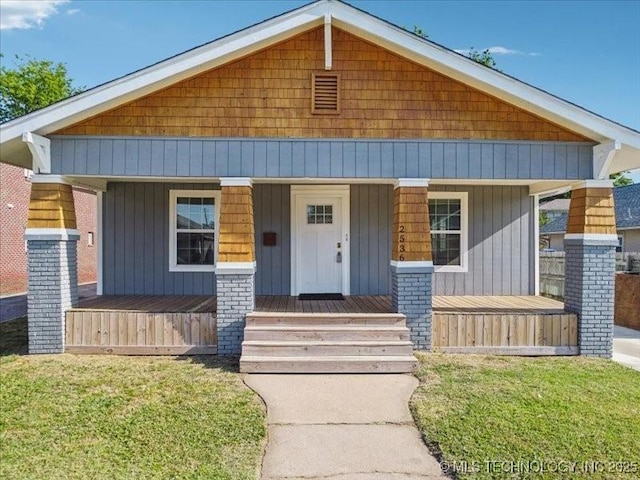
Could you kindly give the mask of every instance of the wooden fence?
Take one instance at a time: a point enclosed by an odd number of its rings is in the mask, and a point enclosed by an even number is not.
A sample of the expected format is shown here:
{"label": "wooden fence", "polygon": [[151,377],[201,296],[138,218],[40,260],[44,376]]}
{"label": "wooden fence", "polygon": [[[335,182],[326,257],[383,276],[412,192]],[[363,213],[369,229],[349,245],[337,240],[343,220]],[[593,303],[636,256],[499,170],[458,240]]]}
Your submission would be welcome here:
{"label": "wooden fence", "polygon": [[[559,299],[564,299],[565,260],[565,252],[540,252],[540,294]],[[640,271],[640,253],[630,252],[619,253],[619,251],[616,255],[616,272],[629,272]]]}

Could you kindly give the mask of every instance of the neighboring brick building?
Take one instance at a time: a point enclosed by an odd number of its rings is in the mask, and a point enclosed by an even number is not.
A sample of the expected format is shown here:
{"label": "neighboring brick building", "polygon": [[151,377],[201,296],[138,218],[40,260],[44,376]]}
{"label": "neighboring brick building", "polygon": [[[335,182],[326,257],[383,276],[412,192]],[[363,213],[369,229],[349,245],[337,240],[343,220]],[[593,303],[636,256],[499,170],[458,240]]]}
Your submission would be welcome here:
{"label": "neighboring brick building", "polygon": [[[24,231],[26,227],[31,185],[29,177],[29,171],[22,168],[0,163],[0,295],[7,295],[27,292],[27,260],[24,236]],[[95,242],[97,204],[95,193],[74,187],[74,199],[80,240],[78,244],[78,283],[96,282],[96,269],[97,249],[95,244],[89,245],[89,232],[91,232]]]}

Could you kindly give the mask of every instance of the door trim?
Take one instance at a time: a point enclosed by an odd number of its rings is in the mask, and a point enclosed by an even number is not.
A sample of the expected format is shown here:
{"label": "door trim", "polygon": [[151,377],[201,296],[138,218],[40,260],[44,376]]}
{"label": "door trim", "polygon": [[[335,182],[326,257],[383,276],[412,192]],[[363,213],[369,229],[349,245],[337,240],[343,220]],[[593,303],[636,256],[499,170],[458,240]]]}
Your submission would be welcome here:
{"label": "door trim", "polygon": [[350,185],[291,185],[290,189],[291,201],[291,218],[291,295],[296,296],[300,293],[298,287],[298,277],[296,253],[296,248],[298,240],[297,230],[298,228],[296,210],[297,212],[297,203],[300,198],[308,195],[340,197],[342,209],[342,226],[341,224],[343,246],[342,251],[342,295],[350,295]]}

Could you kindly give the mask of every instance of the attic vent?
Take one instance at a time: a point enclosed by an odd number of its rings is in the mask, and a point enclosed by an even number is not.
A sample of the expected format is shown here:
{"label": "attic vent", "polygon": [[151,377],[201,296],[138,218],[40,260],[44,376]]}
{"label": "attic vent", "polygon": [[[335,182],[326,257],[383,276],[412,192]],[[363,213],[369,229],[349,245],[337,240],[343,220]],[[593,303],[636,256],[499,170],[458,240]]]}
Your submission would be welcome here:
{"label": "attic vent", "polygon": [[314,73],[312,80],[312,113],[321,114],[332,114],[339,113],[339,103],[338,86],[339,78],[338,74],[330,73]]}

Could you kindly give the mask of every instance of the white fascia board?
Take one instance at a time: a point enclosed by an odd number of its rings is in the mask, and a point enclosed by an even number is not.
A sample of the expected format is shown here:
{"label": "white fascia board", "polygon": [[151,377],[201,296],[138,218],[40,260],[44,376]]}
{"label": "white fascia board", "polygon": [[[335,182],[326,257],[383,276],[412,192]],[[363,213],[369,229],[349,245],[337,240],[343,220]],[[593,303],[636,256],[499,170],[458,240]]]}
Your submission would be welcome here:
{"label": "white fascia board", "polygon": [[483,66],[474,61],[436,44],[424,40],[405,30],[358,11],[342,4],[337,4],[332,11],[334,25],[410,59],[415,62],[436,70],[452,78],[502,99],[557,123],[581,134],[599,141],[615,139],[640,150],[640,133],[599,116],[559,98],[492,69]]}
{"label": "white fascia board", "polygon": [[320,8],[323,3],[316,3],[238,32],[118,79],[4,124],[0,134],[0,145],[19,136],[26,131],[30,131],[45,135],[165,87],[208,70],[212,69],[279,42],[311,28],[323,24],[325,9]]}

